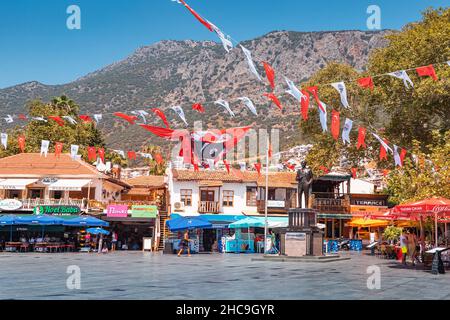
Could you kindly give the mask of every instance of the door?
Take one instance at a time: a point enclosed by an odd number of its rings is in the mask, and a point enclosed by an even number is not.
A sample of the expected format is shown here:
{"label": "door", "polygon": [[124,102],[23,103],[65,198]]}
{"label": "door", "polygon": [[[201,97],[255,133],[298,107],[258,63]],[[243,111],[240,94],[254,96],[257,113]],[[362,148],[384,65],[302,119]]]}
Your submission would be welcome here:
{"label": "door", "polygon": [[215,201],[215,194],[213,190],[201,190],[201,196],[200,201],[204,201],[213,202]]}
{"label": "door", "polygon": [[29,194],[29,198],[34,199],[43,198],[43,189],[29,189],[28,194]]}

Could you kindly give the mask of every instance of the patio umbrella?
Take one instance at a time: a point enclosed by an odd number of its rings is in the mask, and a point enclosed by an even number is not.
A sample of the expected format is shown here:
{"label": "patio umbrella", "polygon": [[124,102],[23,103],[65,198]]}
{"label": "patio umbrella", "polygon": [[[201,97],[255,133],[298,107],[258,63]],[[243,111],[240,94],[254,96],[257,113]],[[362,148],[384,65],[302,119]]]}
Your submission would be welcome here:
{"label": "patio umbrella", "polygon": [[6,226],[10,226],[10,241],[12,241],[12,226],[16,224],[17,218],[17,216],[13,215],[3,215],[1,216],[0,217],[0,225],[1,227]]}
{"label": "patio umbrella", "polygon": [[109,223],[107,222],[91,216],[80,216],[75,218],[71,219],[64,220],[62,224],[65,226],[72,226],[87,227],[85,226],[92,227],[108,227]]}
{"label": "patio umbrella", "polygon": [[414,202],[411,202],[395,206],[392,211],[395,214],[400,217],[405,217],[411,219],[417,219],[418,217],[422,218],[424,216],[434,216],[435,224],[435,245],[438,246],[438,235],[437,231],[438,227],[438,218],[441,217],[441,218],[450,217],[450,200],[445,198],[439,198],[435,197]]}
{"label": "patio umbrella", "polygon": [[110,232],[106,230],[99,227],[95,228],[90,228],[86,229],[86,232],[92,234],[99,235],[97,234],[109,235]]}
{"label": "patio umbrella", "polygon": [[50,225],[54,225],[61,224],[62,226],[63,219],[62,219],[58,217],[46,215],[31,215],[27,216],[21,216],[17,218],[17,223],[15,224],[32,225],[38,225],[42,226],[42,237],[44,237],[44,232],[45,226]]}
{"label": "patio umbrella", "polygon": [[387,226],[389,223],[389,221],[384,220],[366,219],[359,218],[351,220],[348,224],[348,226],[355,227],[378,227]]}
{"label": "patio umbrella", "polygon": [[171,219],[166,222],[167,225],[171,232],[172,231],[177,231],[191,229],[204,228],[208,228],[213,227],[211,223],[199,217],[179,217],[177,218]]}
{"label": "patio umbrella", "polygon": [[241,228],[260,227],[265,227],[265,223],[264,219],[260,219],[253,217],[248,217],[230,224],[229,227],[230,228]]}

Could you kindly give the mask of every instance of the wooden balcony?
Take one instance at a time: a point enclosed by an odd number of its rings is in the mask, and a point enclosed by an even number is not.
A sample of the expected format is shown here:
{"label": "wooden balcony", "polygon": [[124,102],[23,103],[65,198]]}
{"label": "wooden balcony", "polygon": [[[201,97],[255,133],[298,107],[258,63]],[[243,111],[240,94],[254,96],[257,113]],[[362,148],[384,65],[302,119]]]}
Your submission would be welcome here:
{"label": "wooden balcony", "polygon": [[328,193],[314,193],[312,196],[312,208],[317,210],[321,213],[341,213],[345,214],[350,213],[350,202],[348,194]]}
{"label": "wooden balcony", "polygon": [[201,213],[220,213],[220,202],[212,201],[199,201],[198,206],[198,212]]}

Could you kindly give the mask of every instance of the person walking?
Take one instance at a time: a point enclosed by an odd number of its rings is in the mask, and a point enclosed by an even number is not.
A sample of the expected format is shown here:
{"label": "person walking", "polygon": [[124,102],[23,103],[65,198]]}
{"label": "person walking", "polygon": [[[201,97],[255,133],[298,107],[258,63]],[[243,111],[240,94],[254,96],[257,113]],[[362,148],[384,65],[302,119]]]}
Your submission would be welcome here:
{"label": "person walking", "polygon": [[118,236],[116,231],[114,231],[112,233],[112,237],[111,250],[113,253],[116,249],[117,242],[118,240]]}
{"label": "person walking", "polygon": [[187,229],[184,234],[183,238],[180,242],[180,249],[178,253],[178,257],[180,257],[184,250],[185,249],[187,249],[188,255],[188,256],[192,256],[190,254],[190,244],[189,233]]}
{"label": "person walking", "polygon": [[415,262],[417,253],[417,248],[418,242],[416,234],[413,232],[408,231],[408,254],[411,260],[412,265],[415,266]]}
{"label": "person walking", "polygon": [[403,229],[400,238],[400,243],[402,254],[402,264],[406,265],[406,256],[408,252],[408,238],[406,233]]}

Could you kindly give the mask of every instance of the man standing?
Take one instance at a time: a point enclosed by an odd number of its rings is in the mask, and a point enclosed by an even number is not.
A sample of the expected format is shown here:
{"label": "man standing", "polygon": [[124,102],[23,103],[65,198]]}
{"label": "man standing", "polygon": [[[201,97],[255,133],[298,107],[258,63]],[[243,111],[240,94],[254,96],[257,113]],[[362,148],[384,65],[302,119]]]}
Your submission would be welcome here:
{"label": "man standing", "polygon": [[190,254],[190,244],[189,233],[187,229],[184,234],[183,238],[180,242],[180,249],[178,253],[178,257],[180,257],[184,250],[185,249],[187,248],[188,256],[192,256]]}

